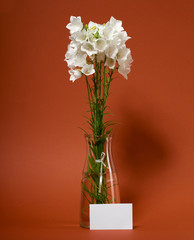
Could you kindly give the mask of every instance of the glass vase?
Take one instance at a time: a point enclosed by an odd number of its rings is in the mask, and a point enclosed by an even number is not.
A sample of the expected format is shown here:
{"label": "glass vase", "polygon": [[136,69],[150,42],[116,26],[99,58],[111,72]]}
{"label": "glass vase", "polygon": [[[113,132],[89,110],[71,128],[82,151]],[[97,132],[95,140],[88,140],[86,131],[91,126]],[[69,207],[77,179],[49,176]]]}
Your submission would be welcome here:
{"label": "glass vase", "polygon": [[89,228],[89,204],[109,204],[120,203],[120,197],[118,181],[116,172],[112,157],[111,151],[111,147],[112,135],[107,135],[95,137],[92,135],[85,135],[86,142],[87,146],[87,155],[82,174],[81,187],[81,192],[80,215],[80,226],[85,228]]}

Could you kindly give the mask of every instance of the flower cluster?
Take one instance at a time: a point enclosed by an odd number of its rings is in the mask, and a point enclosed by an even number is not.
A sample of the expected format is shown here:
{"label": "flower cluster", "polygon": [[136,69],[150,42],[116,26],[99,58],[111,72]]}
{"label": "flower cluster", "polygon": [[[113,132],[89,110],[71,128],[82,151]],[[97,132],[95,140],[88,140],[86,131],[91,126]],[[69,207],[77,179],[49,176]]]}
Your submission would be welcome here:
{"label": "flower cluster", "polygon": [[101,25],[90,21],[88,25],[82,25],[81,17],[77,17],[71,16],[70,23],[66,26],[70,31],[71,36],[70,37],[71,42],[68,46],[68,49],[65,55],[65,60],[68,64],[70,76],[70,80],[74,82],[76,79],[80,78],[83,74],[87,76],[91,75],[95,73],[95,62],[99,63],[102,62],[107,67],[112,70],[117,69],[119,73],[127,79],[127,75],[130,71],[130,66],[133,60],[132,61],[131,53],[130,49],[126,47],[126,41],[130,38],[124,30],[122,26],[122,21],[117,20],[113,17],[105,24]]}

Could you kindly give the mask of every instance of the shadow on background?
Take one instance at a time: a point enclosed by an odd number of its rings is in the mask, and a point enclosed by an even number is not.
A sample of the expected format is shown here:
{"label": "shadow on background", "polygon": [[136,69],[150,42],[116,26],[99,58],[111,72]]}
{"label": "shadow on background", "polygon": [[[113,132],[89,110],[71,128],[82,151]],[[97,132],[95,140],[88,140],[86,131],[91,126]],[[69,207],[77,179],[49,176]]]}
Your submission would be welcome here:
{"label": "shadow on background", "polygon": [[161,131],[158,124],[157,128],[157,123],[150,119],[150,120],[145,116],[139,117],[137,113],[130,111],[122,112],[122,125],[120,125],[119,134],[118,136],[120,149],[122,149],[121,154],[121,159],[122,170],[124,174],[120,187],[121,191],[121,202],[126,203],[132,202],[134,205],[135,218],[139,218],[141,214],[141,206],[145,196],[152,190],[152,181],[156,186],[157,180],[157,175],[162,173],[166,168],[169,164],[169,159],[170,151],[168,141],[164,136]]}

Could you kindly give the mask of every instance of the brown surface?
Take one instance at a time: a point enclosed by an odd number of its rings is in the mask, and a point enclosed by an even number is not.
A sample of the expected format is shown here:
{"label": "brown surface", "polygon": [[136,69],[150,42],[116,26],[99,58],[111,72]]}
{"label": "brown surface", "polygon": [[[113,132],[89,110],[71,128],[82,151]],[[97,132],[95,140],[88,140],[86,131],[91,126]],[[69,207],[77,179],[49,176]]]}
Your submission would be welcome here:
{"label": "brown surface", "polygon": [[13,227],[5,228],[0,234],[1,239],[6,240],[33,240],[37,239],[44,240],[76,240],[80,239],[91,240],[99,239],[126,240],[132,239],[133,240],[140,240],[144,239],[148,240],[151,239],[155,240],[155,239],[159,240],[170,239],[180,239],[193,240],[191,231],[187,231],[182,229],[164,229],[160,228],[160,230],[154,227],[141,226],[137,227],[133,230],[91,230],[83,229],[78,226],[74,225],[70,226],[58,225],[39,227],[34,228],[30,227],[25,228],[23,227]]}
{"label": "brown surface", "polygon": [[[179,1],[154,0],[120,1],[77,1],[73,0],[41,1],[23,1],[5,0],[0,2],[1,48],[1,83],[0,104],[1,108],[0,129],[1,136],[0,151],[0,201],[1,239],[75,239],[80,236],[86,239],[92,239],[106,237],[129,239],[194,239],[193,225],[194,209],[193,193],[194,171],[194,93],[193,52],[194,48],[193,19],[194,1],[183,0]],[[111,15],[123,21],[123,26],[132,38],[128,43],[134,59],[132,70],[127,81],[121,75],[113,82],[109,102],[116,121],[121,122],[115,129],[113,144],[113,154],[119,177],[122,202],[132,202],[134,206],[134,220],[135,230],[130,232],[114,231],[93,232],[74,226],[68,227],[64,225],[79,224],[79,208],[81,172],[85,158],[85,143],[83,134],[77,127],[84,123],[84,119],[81,115],[87,110],[85,81],[81,79],[74,83],[69,82],[68,70],[63,60],[68,42],[68,32],[64,27],[69,21],[70,15],[81,16],[85,23],[91,20],[101,23],[108,21]]]}

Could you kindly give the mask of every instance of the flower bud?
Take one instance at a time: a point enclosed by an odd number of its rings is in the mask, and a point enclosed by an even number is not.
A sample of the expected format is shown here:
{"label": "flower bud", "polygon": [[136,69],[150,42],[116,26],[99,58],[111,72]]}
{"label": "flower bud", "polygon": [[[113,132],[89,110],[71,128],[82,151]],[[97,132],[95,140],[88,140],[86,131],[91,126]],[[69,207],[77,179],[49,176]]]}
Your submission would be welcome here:
{"label": "flower bud", "polygon": [[94,26],[89,29],[91,30],[95,30],[96,28],[96,26]]}
{"label": "flower bud", "polygon": [[85,23],[84,29],[87,30],[88,29],[88,25],[86,24]]}

